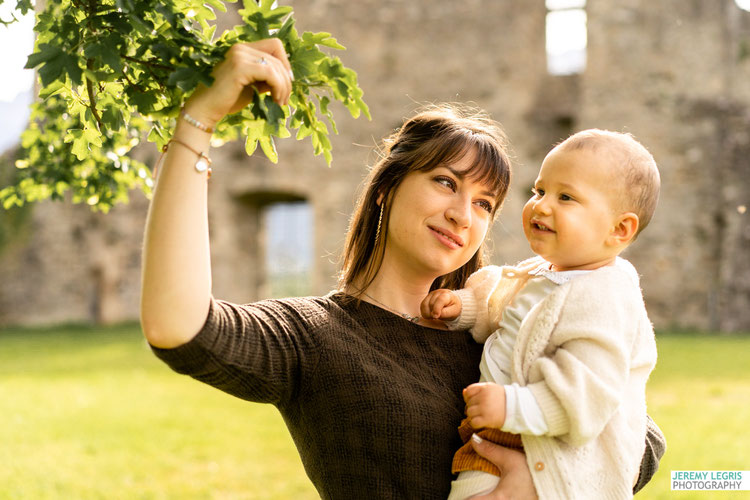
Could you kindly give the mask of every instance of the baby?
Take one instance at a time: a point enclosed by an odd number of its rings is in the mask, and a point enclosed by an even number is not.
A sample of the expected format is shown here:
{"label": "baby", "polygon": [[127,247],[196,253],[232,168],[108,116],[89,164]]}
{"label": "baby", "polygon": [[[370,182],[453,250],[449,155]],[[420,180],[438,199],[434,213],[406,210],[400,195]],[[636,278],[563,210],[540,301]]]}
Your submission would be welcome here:
{"label": "baby", "polygon": [[466,416],[459,429],[465,444],[454,456],[453,473],[460,473],[452,485],[450,499],[463,499],[493,490],[500,479],[497,468],[474,452],[468,441],[473,434],[525,452],[539,498],[630,498],[639,469],[646,435],[645,385],[657,359],[654,333],[644,305],[637,272],[631,264],[619,256],[648,224],[657,204],[660,180],[653,156],[630,135],[600,130],[585,130],[570,137],[547,154],[522,215],[524,233],[536,256],[513,267],[486,266],[469,278],[466,290],[433,290],[422,303],[422,316],[446,321],[450,329],[470,329],[476,341],[486,341],[480,365],[481,382],[465,388]]}

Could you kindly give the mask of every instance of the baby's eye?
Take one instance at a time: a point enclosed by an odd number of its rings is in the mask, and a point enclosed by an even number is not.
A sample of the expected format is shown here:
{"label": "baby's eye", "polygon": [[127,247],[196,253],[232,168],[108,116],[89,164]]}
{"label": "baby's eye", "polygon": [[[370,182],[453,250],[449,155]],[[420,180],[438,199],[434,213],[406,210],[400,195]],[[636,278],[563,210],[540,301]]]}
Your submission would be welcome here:
{"label": "baby's eye", "polygon": [[537,197],[543,197],[545,193],[546,192],[542,189],[538,188],[532,188],[531,192]]}
{"label": "baby's eye", "polygon": [[569,195],[565,194],[561,194],[560,197],[561,200],[564,201],[573,201],[573,198]]}
{"label": "baby's eye", "polygon": [[477,202],[476,203],[486,211],[491,214],[493,210],[493,206],[492,203],[487,200],[477,200]]}
{"label": "baby's eye", "polygon": [[439,176],[435,178],[435,181],[445,186],[454,191],[456,190],[456,182],[452,179],[449,177],[443,176]]}

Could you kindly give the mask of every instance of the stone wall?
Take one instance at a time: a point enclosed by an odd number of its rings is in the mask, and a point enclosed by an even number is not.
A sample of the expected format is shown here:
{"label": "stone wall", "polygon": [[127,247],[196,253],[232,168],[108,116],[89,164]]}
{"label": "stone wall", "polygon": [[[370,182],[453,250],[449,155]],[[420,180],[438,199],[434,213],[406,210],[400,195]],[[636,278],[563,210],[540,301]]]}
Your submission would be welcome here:
{"label": "stone wall", "polygon": [[749,200],[750,158],[740,152],[747,151],[750,95],[746,83],[750,74],[750,59],[742,52],[750,39],[750,13],[740,10],[732,0],[710,2],[673,0],[657,2],[600,0],[589,2],[590,65],[582,77],[581,128],[593,126],[629,131],[647,145],[657,159],[662,177],[662,196],[654,221],[628,253],[643,275],[643,288],[656,324],[692,328],[734,330],[750,328],[750,261],[748,216],[740,212]]}
{"label": "stone wall", "polygon": [[[231,300],[248,301],[263,296],[267,284],[261,258],[264,229],[259,215],[268,203],[284,200],[308,200],[315,214],[313,292],[324,293],[335,286],[336,264],[359,184],[376,157],[374,146],[421,103],[449,101],[471,102],[489,111],[505,128],[512,143],[515,166],[513,189],[492,232],[493,263],[504,263],[528,256],[528,248],[520,227],[520,211],[542,159],[552,145],[576,130],[593,126],[631,132],[653,152],[661,168],[663,184],[660,206],[652,224],[627,254],[643,274],[642,285],[653,321],[660,327],[750,331],[750,274],[748,214],[737,208],[749,205],[750,143],[748,136],[750,13],[739,10],[732,0],[701,1],[697,0],[588,0],[588,67],[582,75],[554,77],[547,74],[544,39],[545,9],[543,1],[448,0],[376,1],[310,0],[292,4],[299,30],[330,31],[348,50],[337,55],[357,72],[374,120],[352,120],[341,106],[334,106],[340,135],[333,138],[334,158],[332,168],[312,155],[309,143],[288,140],[277,143],[281,163],[274,165],[258,154],[248,159],[241,145],[227,145],[212,152],[214,171],[209,190],[214,294]],[[136,192],[132,203],[104,216],[64,204],[43,203],[34,208],[29,227],[0,256],[0,323],[31,323],[86,320],[111,321],[137,317],[140,243],[147,201]],[[155,156],[152,149],[141,154]]]}
{"label": "stone wall", "polygon": [[47,202],[35,205],[15,239],[3,247],[0,256],[0,274],[2,281],[0,288],[0,324],[23,324],[27,325],[85,321],[109,323],[138,318],[140,275],[140,241],[142,237],[147,203],[142,194],[135,193],[130,205],[117,207],[109,214],[93,213],[86,206]]}

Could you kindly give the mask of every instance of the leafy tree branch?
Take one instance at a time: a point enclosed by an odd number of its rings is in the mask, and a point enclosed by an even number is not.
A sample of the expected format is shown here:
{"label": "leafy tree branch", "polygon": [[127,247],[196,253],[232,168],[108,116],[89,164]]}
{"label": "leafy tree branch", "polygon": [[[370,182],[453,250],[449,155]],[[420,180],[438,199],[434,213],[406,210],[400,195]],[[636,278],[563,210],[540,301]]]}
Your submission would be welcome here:
{"label": "leafy tree branch", "polygon": [[[257,95],[249,107],[222,120],[216,127],[215,137],[224,141],[245,137],[246,152],[252,155],[258,146],[271,161],[278,162],[274,139],[292,136],[290,130],[296,130],[296,139],[310,138],[314,155],[323,155],[330,166],[332,158],[329,132],[337,130],[329,105],[332,99],[343,103],[353,117],[369,116],[355,72],[321,49],[345,49],[328,33],[297,33],[291,7],[276,6],[273,0],[245,0],[240,11],[244,23],[215,36],[215,13],[227,11],[223,0],[49,0],[44,11],[38,14],[35,29],[37,38],[34,52],[29,56],[26,68],[36,68],[41,85],[39,98],[32,106],[30,125],[22,136],[23,157],[15,163],[20,172],[14,183],[0,190],[0,200],[5,208],[47,198],[59,199],[71,191],[73,202],[84,202],[99,210],[108,210],[114,203],[127,201],[129,189],[139,187],[148,193],[153,185],[148,167],[127,156],[144,136],[161,148],[167,141],[184,99],[200,83],[211,85],[210,72],[234,43],[278,37],[285,45],[295,77],[289,106],[279,106],[267,95]],[[30,0],[16,0],[16,12],[33,11]],[[0,23],[9,24],[14,19],[1,19]]]}

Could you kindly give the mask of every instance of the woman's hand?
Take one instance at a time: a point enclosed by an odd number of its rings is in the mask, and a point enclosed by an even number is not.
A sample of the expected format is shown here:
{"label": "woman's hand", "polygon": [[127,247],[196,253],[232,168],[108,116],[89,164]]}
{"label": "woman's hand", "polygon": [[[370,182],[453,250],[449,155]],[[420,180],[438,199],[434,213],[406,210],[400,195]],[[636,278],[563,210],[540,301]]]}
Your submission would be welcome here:
{"label": "woman's hand", "polygon": [[496,489],[485,495],[472,497],[472,500],[537,500],[538,497],[524,453],[483,440],[475,434],[470,441],[475,451],[498,467],[501,473],[501,479]]}
{"label": "woman's hand", "polygon": [[201,84],[185,103],[185,112],[200,122],[213,128],[225,115],[239,111],[251,102],[256,88],[260,92],[270,92],[275,102],[281,105],[287,104],[292,90],[292,76],[291,67],[282,43],[278,38],[272,38],[250,43],[237,43],[228,50],[224,60],[216,66],[212,72],[214,82],[209,88]]}

